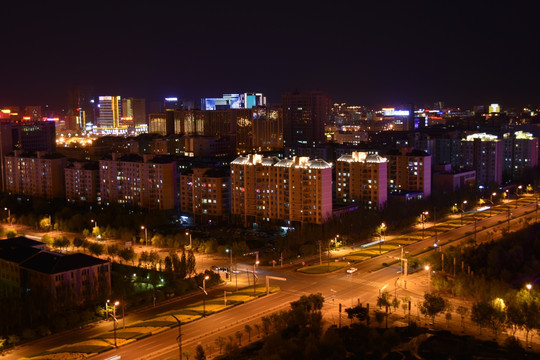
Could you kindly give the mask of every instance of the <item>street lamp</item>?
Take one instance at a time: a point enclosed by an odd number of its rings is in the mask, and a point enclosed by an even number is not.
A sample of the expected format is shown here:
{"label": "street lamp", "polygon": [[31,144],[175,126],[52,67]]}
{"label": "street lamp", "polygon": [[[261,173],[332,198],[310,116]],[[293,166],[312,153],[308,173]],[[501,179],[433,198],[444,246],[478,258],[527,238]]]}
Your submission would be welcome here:
{"label": "street lamp", "polygon": [[490,196],[490,201],[491,205],[489,215],[491,217],[492,208],[494,207],[493,197],[497,195],[496,191],[495,193],[494,191]]}
{"label": "street lamp", "polygon": [[205,317],[205,297],[208,295],[205,289],[205,283],[209,278],[209,276],[208,275],[203,278],[203,286],[202,288],[200,287],[203,291],[205,295],[203,298],[203,317]]}
{"label": "street lamp", "polygon": [[530,292],[532,288],[532,284],[528,283],[527,285],[526,283],[526,287],[529,292]]}
{"label": "street lamp", "polygon": [[230,254],[230,269],[229,274],[230,278],[229,279],[231,283],[232,281],[233,268],[232,266],[233,262],[232,253],[232,249],[226,249],[226,252]]}
{"label": "street lamp", "polygon": [[253,276],[254,282],[253,280],[254,292],[254,296],[256,293],[256,267],[259,263],[258,259],[254,264],[253,267]]}
{"label": "street lamp", "polygon": [[10,224],[11,227],[12,225],[12,223],[10,209],[6,207],[5,206],[4,210],[8,211],[8,221]]}
{"label": "street lamp", "polygon": [[464,200],[462,203],[460,210],[461,210],[461,225],[463,225],[463,221],[464,207],[467,203],[467,200]]}
{"label": "street lamp", "polygon": [[145,243],[147,247],[148,245],[148,236],[147,229],[148,231],[147,227],[143,226],[141,226],[141,230],[144,230],[145,234]]}
{"label": "street lamp", "polygon": [[518,201],[519,197],[518,190],[521,190],[522,189],[522,185],[519,185],[516,189],[516,201],[515,208],[519,207],[518,206]]}
{"label": "street lamp", "polygon": [[[98,229],[97,232],[99,232],[99,229],[98,225],[97,220],[92,219],[90,220],[94,225],[92,231],[92,233],[94,233],[94,229],[98,228],[96,229]],[[96,240],[97,238],[97,233],[96,235]]]}
{"label": "street lamp", "polygon": [[381,223],[380,227],[379,231],[380,229],[379,236],[380,234],[379,249],[379,254],[381,254],[381,242],[384,241],[384,235],[386,228],[386,226],[384,222],[382,223]]}
{"label": "street lamp", "polygon": [[113,322],[114,330],[114,343],[115,349],[117,346],[117,337],[116,333],[117,327],[116,308],[119,304],[119,301],[116,301],[113,305],[113,313],[111,316],[113,317],[114,323]]}
{"label": "street lamp", "polygon": [[108,305],[110,301],[111,300],[107,299],[105,305],[106,314],[106,318],[107,320],[109,316],[108,311]]}
{"label": "street lamp", "polygon": [[429,213],[428,211],[423,211],[421,215],[422,227],[422,240],[424,240],[425,224],[425,222]]}
{"label": "street lamp", "polygon": [[427,265],[425,267],[426,272],[427,270],[428,278],[428,293],[432,292],[430,290],[430,283],[431,279],[430,281],[431,276],[430,267],[431,266]]}
{"label": "street lamp", "polygon": [[190,251],[192,248],[192,236],[190,232],[186,232],[185,235],[188,236],[189,236],[190,246]]}

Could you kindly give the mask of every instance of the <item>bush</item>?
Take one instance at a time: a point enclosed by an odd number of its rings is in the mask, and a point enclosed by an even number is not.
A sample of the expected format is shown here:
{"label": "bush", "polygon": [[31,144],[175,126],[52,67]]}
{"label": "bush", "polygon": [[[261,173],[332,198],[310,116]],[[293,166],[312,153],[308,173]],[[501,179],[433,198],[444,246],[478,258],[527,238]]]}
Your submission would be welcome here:
{"label": "bush", "polygon": [[21,340],[19,336],[13,334],[8,336],[8,340],[9,345],[14,346],[20,343]]}
{"label": "bush", "polygon": [[8,238],[13,238],[17,236],[17,232],[13,229],[9,229],[8,231],[7,229],[6,236]]}
{"label": "bush", "polygon": [[28,329],[24,329],[22,333],[22,338],[27,341],[35,339],[37,336],[37,332],[32,329],[26,328]]}
{"label": "bush", "polygon": [[60,316],[58,316],[54,318],[52,322],[52,325],[54,332],[60,332],[66,329],[67,325],[67,323],[66,319]]}
{"label": "bush", "polygon": [[51,333],[50,329],[45,326],[42,325],[37,328],[37,332],[41,338],[42,337],[43,337],[51,335]]}

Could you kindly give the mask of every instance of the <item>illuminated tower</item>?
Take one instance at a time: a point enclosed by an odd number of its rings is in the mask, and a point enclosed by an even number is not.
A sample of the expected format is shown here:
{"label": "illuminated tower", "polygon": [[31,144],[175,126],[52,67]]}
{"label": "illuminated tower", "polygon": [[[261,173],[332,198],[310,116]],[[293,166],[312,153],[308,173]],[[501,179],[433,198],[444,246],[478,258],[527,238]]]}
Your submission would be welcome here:
{"label": "illuminated tower", "polygon": [[121,114],[121,96],[100,96],[98,105],[99,111],[98,123],[98,127],[105,128],[118,128]]}

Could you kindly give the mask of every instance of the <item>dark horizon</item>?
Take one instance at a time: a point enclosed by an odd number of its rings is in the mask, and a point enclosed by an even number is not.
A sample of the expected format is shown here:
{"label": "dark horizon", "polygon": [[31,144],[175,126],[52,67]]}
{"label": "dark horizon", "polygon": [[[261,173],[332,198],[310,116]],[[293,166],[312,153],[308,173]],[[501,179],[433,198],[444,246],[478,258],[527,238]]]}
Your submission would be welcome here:
{"label": "dark horizon", "polygon": [[94,95],[116,95],[145,98],[148,102],[170,96],[193,100],[197,106],[200,97],[217,97],[224,93],[263,91],[271,104],[281,104],[281,95],[288,91],[322,90],[335,102],[372,106],[404,104],[430,105],[440,100],[451,106],[467,107],[498,102],[504,108],[539,104],[538,33],[535,24],[536,8],[511,8],[498,4],[483,5],[430,4],[421,6],[390,2],[384,5],[355,5],[327,8],[309,4],[289,4],[284,8],[247,6],[162,4],[110,4],[105,7],[90,7],[75,3],[64,6],[41,4],[31,6],[15,4],[6,5],[3,29],[5,35],[0,105],[46,105],[60,109],[66,107],[68,87],[76,85],[94,90]]}

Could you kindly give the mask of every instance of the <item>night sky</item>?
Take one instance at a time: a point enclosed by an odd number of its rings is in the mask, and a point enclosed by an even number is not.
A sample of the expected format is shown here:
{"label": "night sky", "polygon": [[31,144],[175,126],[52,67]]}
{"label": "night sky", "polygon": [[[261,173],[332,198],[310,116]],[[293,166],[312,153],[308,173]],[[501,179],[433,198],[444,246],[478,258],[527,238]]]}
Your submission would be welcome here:
{"label": "night sky", "polygon": [[230,92],[254,91],[266,93],[270,103],[280,103],[283,91],[321,89],[335,101],[366,105],[381,105],[407,103],[428,104],[441,100],[450,105],[469,105],[499,102],[504,106],[540,104],[540,33],[538,6],[529,7],[519,2],[507,2],[505,6],[490,2],[474,6],[445,1],[445,5],[431,3],[389,2],[372,6],[359,5],[351,6],[339,1],[324,1],[322,6],[309,2],[229,2],[190,4],[186,2],[136,1],[106,4],[78,1],[71,5],[43,3],[37,5],[26,2],[2,6],[1,29],[2,56],[0,71],[0,105],[48,105],[65,108],[68,87],[74,85],[93,90],[95,95],[119,95],[127,97],[143,97],[150,101],[173,95],[198,101],[201,96],[215,96]]}

